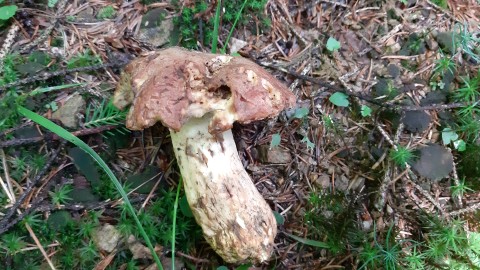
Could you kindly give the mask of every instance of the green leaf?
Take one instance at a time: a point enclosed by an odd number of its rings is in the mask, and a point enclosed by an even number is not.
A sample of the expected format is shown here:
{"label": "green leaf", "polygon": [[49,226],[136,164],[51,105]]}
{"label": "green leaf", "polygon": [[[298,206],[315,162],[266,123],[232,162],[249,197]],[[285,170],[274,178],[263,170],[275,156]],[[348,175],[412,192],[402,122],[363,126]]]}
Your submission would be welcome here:
{"label": "green leaf", "polygon": [[348,107],[349,105],[348,96],[345,94],[340,92],[336,92],[330,96],[329,101],[333,103],[335,105],[341,107]]}
{"label": "green leaf", "polygon": [[458,139],[458,135],[454,131],[449,128],[445,128],[442,132],[442,140],[444,145],[446,145],[451,144],[449,143],[455,141]]}
{"label": "green leaf", "polygon": [[371,108],[366,105],[362,105],[361,108],[361,114],[364,118],[365,117],[371,116],[372,110]]}
{"label": "green leaf", "polygon": [[331,52],[335,51],[341,48],[341,46],[340,42],[335,39],[336,38],[330,37],[329,38],[327,41],[326,48]]}
{"label": "green leaf", "polygon": [[14,16],[18,8],[16,5],[8,5],[10,6],[6,6],[0,7],[0,20],[7,20]]}
{"label": "green leaf", "polygon": [[273,134],[272,137],[270,145],[270,149],[271,149],[278,146],[279,144],[280,146],[281,141],[281,137],[279,133],[275,133],[277,134]]}
{"label": "green leaf", "polygon": [[307,148],[312,149],[314,149],[315,145],[315,144],[311,142],[307,136],[305,136],[302,140],[301,142],[305,142],[307,144]]}
{"label": "green leaf", "polygon": [[309,114],[309,109],[304,107],[300,107],[302,108],[297,108],[295,111],[294,115],[293,116],[294,118],[301,119],[305,117]]}
{"label": "green leaf", "polygon": [[465,141],[464,141],[460,139],[461,140],[457,140],[453,142],[455,149],[456,149],[461,152],[466,150],[466,145]]}
{"label": "green leaf", "polygon": [[221,266],[217,267],[217,270],[229,270],[229,268],[225,266]]}
{"label": "green leaf", "polygon": [[303,244],[315,247],[329,249],[330,247],[327,243],[309,239],[303,238],[293,235],[286,233],[286,235],[295,240]]}
{"label": "green leaf", "polygon": [[276,220],[277,224],[282,225],[284,224],[285,220],[285,219],[281,214],[276,211],[273,211],[274,216]]}

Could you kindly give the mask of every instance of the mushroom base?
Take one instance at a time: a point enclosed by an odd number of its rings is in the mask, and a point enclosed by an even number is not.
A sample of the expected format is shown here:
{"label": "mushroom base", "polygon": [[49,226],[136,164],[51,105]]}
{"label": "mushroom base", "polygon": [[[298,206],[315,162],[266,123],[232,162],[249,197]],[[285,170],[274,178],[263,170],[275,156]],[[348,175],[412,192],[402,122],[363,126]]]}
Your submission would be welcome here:
{"label": "mushroom base", "polygon": [[227,263],[238,263],[246,261],[261,262],[268,260],[272,252],[277,228],[275,219],[271,209],[258,191],[241,163],[233,137],[230,130],[214,136],[208,132],[208,125],[212,117],[208,115],[201,118],[190,119],[178,132],[171,130],[171,137],[176,157],[183,179],[187,199],[197,223],[201,226],[206,240],[212,247]]}

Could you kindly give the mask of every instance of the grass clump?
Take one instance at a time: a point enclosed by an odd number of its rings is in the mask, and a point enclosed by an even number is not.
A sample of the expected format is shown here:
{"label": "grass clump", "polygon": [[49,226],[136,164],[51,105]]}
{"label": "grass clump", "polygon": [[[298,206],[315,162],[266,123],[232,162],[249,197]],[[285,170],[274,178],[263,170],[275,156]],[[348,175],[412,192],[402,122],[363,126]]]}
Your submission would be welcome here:
{"label": "grass clump", "polygon": [[376,269],[383,268],[381,269],[391,270],[398,269],[401,260],[402,252],[401,241],[396,241],[393,229],[394,227],[392,224],[389,228],[383,241],[377,240],[377,233],[374,228],[373,237],[373,241],[367,241],[359,252],[358,257],[363,264],[361,265],[359,269]]}
{"label": "grass clump", "polygon": [[307,202],[307,211],[305,212],[304,219],[309,231],[308,238],[313,239],[320,240],[326,243],[331,253],[336,255],[345,253],[350,243],[360,239],[363,235],[356,225],[352,202],[346,198],[346,196],[340,192],[334,194],[326,192],[320,193],[312,192],[309,196]]}
{"label": "grass clump", "polygon": [[69,69],[82,67],[86,67],[95,65],[100,64],[102,63],[101,59],[97,56],[94,55],[91,51],[87,49],[85,52],[79,54],[71,58],[67,63],[67,68]]}
{"label": "grass clump", "polygon": [[[266,0],[235,0],[231,1],[222,1],[221,11],[219,21],[215,21],[215,9],[208,6],[212,4],[205,1],[197,1],[191,6],[183,7],[179,16],[174,19],[175,26],[178,30],[179,36],[179,42],[181,46],[191,49],[196,49],[198,46],[197,41],[201,44],[211,44],[214,39],[218,38],[214,32],[215,24],[220,22],[223,26],[233,28],[233,26],[244,27],[249,25],[255,21],[261,21],[260,27],[263,29],[270,27],[270,22],[268,18],[263,12],[265,6],[267,2]],[[238,7],[244,7],[243,10]],[[256,29],[254,26],[250,29]]]}
{"label": "grass clump", "polygon": [[402,168],[405,168],[407,163],[408,165],[415,157],[413,151],[407,148],[402,146],[398,146],[396,150],[395,149],[391,149],[389,155],[389,156],[394,163]]}
{"label": "grass clump", "polygon": [[115,16],[116,12],[113,6],[105,6],[100,9],[97,14],[97,18],[100,19],[104,20],[107,19],[111,19]]}
{"label": "grass clump", "polygon": [[475,77],[471,77],[467,76],[462,78],[464,84],[452,94],[455,101],[460,102],[466,103],[466,105],[460,108],[456,112],[457,120],[457,129],[462,132],[466,139],[467,143],[472,143],[476,141],[479,137],[480,131],[480,123],[479,114],[480,110],[478,106],[479,102],[480,94],[480,70]]}

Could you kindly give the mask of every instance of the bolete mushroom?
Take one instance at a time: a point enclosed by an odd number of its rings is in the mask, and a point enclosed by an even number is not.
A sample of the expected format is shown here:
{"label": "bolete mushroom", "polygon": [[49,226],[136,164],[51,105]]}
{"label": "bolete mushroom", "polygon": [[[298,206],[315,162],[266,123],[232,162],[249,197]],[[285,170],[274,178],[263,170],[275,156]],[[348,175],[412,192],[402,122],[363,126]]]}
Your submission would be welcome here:
{"label": "bolete mushroom", "polygon": [[277,228],[275,219],[271,209],[256,188],[240,161],[231,130],[234,121],[245,123],[274,116],[286,107],[292,107],[295,103],[295,97],[289,90],[266,71],[254,63],[244,58],[196,52],[173,47],[137,58],[127,65],[114,95],[114,104],[121,109],[133,102],[127,117],[126,126],[133,130],[141,130],[151,126],[160,121],[170,129],[172,144],[184,183],[185,192],[194,217],[203,230],[204,237],[211,246],[226,262],[235,263],[246,261],[263,262],[270,257]]}

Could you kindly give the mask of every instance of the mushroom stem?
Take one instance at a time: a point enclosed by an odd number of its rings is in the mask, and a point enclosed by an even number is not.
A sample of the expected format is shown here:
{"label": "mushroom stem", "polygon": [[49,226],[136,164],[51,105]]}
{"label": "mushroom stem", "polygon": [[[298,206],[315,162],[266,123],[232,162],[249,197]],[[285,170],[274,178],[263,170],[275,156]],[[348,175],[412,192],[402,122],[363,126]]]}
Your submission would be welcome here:
{"label": "mushroom stem", "polygon": [[206,240],[213,248],[226,262],[235,263],[246,261],[262,262],[267,260],[271,254],[276,233],[276,222],[271,209],[258,191],[247,173],[242,166],[232,134],[230,130],[214,135],[208,133],[208,126],[211,119],[211,113],[201,118],[192,118],[177,132],[171,129],[171,137],[174,150],[183,179],[187,199],[197,223],[201,226]]}

